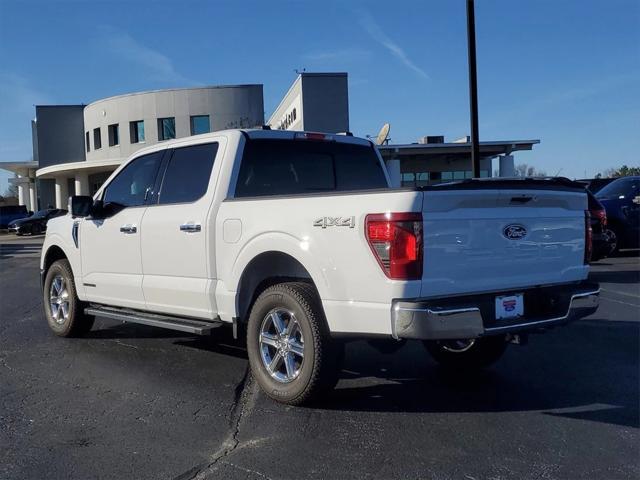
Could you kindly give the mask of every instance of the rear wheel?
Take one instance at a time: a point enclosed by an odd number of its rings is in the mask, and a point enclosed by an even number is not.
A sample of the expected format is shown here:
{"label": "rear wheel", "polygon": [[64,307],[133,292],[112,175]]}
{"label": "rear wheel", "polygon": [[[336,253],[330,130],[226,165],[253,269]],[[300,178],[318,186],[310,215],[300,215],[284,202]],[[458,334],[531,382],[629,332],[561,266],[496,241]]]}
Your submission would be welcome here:
{"label": "rear wheel", "polygon": [[65,259],[54,262],[49,268],[45,278],[43,291],[44,311],[50,328],[57,336],[66,337],[80,336],[86,333],[92,328],[95,318],[84,313],[84,304],[77,297],[72,271],[69,262]]}
{"label": "rear wheel", "polygon": [[263,291],[252,306],[247,328],[247,349],[252,372],[261,388],[270,397],[284,404],[297,405],[308,402],[324,390],[332,388],[337,380],[337,369],[342,356],[342,344],[331,341],[320,302],[314,287],[308,284],[299,282],[288,282],[274,285]]}
{"label": "rear wheel", "polygon": [[607,256],[614,256],[618,253],[619,249],[619,238],[615,230],[611,228],[607,228],[605,232],[609,239],[608,244],[609,248]]}
{"label": "rear wheel", "polygon": [[492,336],[475,339],[447,340],[435,341],[424,341],[424,345],[432,357],[441,365],[446,368],[456,370],[476,370],[484,368],[496,362],[502,356],[506,349],[508,344],[504,336]]}

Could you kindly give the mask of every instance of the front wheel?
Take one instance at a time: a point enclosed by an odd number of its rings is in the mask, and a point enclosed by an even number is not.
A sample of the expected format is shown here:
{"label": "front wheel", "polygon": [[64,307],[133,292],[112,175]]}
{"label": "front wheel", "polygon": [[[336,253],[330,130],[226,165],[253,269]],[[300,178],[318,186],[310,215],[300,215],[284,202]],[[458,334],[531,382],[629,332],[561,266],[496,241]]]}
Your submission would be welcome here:
{"label": "front wheel", "polygon": [[84,305],[77,297],[73,275],[69,262],[64,259],[55,262],[49,267],[45,279],[43,291],[44,310],[50,329],[58,336],[65,337],[80,336],[86,333],[93,327],[94,317],[84,314]]}
{"label": "front wheel", "polygon": [[424,345],[432,357],[443,367],[455,370],[476,370],[484,368],[496,362],[503,354],[507,348],[508,344],[504,336],[492,336],[474,339],[454,340],[424,341]]}
{"label": "front wheel", "polygon": [[291,405],[298,405],[308,402],[321,392],[333,387],[337,379],[337,370],[341,355],[340,349],[342,345],[331,340],[318,295],[312,285],[300,282],[288,282],[274,285],[264,290],[258,297],[252,306],[247,327],[247,349],[252,373],[263,391],[270,397],[279,402]]}

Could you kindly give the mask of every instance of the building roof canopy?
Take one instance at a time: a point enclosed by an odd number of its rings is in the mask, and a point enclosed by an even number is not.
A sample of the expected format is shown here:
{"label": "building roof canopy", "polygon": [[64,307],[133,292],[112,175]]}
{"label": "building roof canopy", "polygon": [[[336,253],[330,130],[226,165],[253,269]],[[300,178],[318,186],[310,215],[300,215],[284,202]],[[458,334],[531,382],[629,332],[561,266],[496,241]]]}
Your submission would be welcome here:
{"label": "building roof canopy", "polygon": [[[382,156],[385,158],[395,158],[405,156],[437,155],[439,154],[468,156],[471,151],[471,142],[452,142],[450,143],[440,143],[424,144],[420,143],[404,144],[391,144],[378,146]],[[517,140],[495,141],[480,142],[480,152],[483,157],[494,157],[503,154],[509,154],[515,151],[528,150],[532,150],[534,144],[540,143],[540,140],[535,139],[531,140]]]}

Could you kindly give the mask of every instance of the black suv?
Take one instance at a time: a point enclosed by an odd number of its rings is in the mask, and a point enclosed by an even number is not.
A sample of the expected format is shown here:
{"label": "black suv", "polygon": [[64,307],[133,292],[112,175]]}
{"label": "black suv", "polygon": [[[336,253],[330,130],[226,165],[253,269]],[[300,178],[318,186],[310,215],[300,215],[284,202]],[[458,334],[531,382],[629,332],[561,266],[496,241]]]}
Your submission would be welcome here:
{"label": "black suv", "polygon": [[18,235],[30,234],[34,235],[46,232],[46,225],[49,219],[67,214],[67,210],[61,209],[49,209],[47,210],[41,210],[28,217],[15,220],[9,223],[8,230],[10,232],[16,233]]}

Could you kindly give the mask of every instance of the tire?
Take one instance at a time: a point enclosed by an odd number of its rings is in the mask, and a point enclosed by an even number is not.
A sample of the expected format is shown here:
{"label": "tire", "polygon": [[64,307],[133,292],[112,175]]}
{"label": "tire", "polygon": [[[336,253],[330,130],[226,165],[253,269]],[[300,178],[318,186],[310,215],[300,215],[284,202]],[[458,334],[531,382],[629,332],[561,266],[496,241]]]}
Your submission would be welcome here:
{"label": "tire", "polygon": [[338,377],[338,367],[344,354],[344,345],[340,342],[333,342],[330,337],[319,298],[314,287],[310,284],[299,282],[289,282],[274,285],[264,290],[258,297],[251,308],[247,328],[247,348],[252,374],[266,395],[279,402],[290,405],[299,405],[310,402],[322,392],[334,387]]}
{"label": "tire", "polygon": [[606,232],[610,239],[611,243],[608,254],[605,256],[612,256],[610,257],[616,256],[619,252],[620,244],[619,246],[620,238],[618,235],[617,231],[610,227],[606,231]]}
{"label": "tire", "polygon": [[488,367],[500,359],[507,347],[508,343],[504,336],[490,336],[471,340],[449,341],[425,341],[423,342],[428,352],[442,367],[453,370],[462,371],[470,371],[477,370]]}
{"label": "tire", "polygon": [[84,335],[91,330],[95,318],[84,313],[84,304],[77,297],[73,275],[70,265],[66,259],[55,261],[49,268],[45,277],[43,292],[44,312],[50,328],[59,337],[75,337]]}

